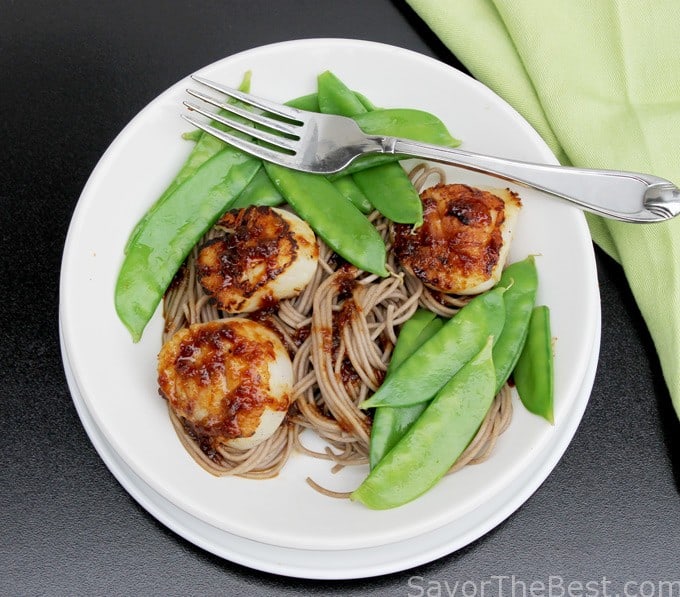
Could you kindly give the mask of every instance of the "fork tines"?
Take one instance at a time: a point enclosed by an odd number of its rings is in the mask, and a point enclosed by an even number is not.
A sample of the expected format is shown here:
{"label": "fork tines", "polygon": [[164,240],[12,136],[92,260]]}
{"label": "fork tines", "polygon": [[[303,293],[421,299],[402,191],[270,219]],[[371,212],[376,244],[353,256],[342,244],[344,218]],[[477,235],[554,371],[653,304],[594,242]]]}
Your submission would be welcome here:
{"label": "fork tines", "polygon": [[[300,125],[304,123],[304,118],[299,110],[270,101],[194,75],[194,80],[245,105],[242,107],[233,102],[214,97],[193,89],[186,90],[191,96],[222,111],[222,113],[216,113],[194,102],[187,101],[183,102],[187,108],[212,120],[212,124],[207,123],[189,114],[183,114],[182,117],[193,125],[220,139],[245,151],[275,162],[276,155],[285,155],[280,152],[255,143],[247,138],[235,135],[233,131],[237,131],[289,153],[295,153],[296,142],[299,138]],[[253,109],[259,110],[279,117],[273,118]],[[218,128],[216,122],[224,126]]]}

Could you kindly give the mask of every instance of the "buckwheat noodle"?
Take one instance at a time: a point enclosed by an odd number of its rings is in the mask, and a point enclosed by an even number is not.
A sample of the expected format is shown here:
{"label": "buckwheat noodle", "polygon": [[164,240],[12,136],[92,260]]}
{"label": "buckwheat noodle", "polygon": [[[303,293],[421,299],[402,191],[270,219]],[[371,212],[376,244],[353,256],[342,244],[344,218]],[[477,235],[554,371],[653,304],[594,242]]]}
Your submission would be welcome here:
{"label": "buckwheat noodle", "polygon": [[[403,271],[389,250],[389,222],[376,212],[369,216],[387,243],[389,277],[381,278],[346,264],[320,240],[319,263],[313,279],[300,295],[280,302],[277,308],[248,315],[278,332],[291,355],[294,374],[293,403],[283,423],[274,435],[254,448],[243,450],[222,446],[209,451],[202,448],[200,438],[169,409],[170,418],[180,440],[192,457],[206,470],[216,476],[231,475],[259,479],[277,476],[293,451],[332,461],[334,472],[345,466],[367,463],[371,423],[370,416],[356,406],[381,385],[401,325],[421,306],[450,319],[470,298],[443,295],[427,288],[415,277]],[[163,343],[184,326],[230,316],[221,312],[200,285],[195,267],[199,248],[206,240],[226,232],[215,226],[195,247],[164,297],[163,312],[165,321]],[[476,436],[449,472],[487,459],[501,434],[508,427],[512,414],[511,392],[506,384],[496,397]],[[419,191],[431,181],[444,182],[444,174],[441,169],[420,164],[409,173],[414,185]],[[325,441],[326,449],[320,453],[304,444],[304,431],[308,429]],[[332,497],[348,497],[346,493],[333,492],[308,479],[310,486]]]}

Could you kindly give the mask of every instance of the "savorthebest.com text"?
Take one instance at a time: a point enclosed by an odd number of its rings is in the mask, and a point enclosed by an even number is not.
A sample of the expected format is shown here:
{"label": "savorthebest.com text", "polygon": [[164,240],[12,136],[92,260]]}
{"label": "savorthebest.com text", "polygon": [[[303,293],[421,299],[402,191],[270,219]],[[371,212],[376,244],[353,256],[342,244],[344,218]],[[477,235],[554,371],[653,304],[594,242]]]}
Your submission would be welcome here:
{"label": "savorthebest.com text", "polygon": [[462,580],[452,581],[429,579],[422,576],[412,576],[408,579],[406,596],[411,597],[593,597],[680,597],[680,579],[666,580],[639,580],[613,581],[604,576],[598,579],[569,579],[559,575],[551,575],[544,579],[523,579],[513,575],[495,575],[483,580]]}

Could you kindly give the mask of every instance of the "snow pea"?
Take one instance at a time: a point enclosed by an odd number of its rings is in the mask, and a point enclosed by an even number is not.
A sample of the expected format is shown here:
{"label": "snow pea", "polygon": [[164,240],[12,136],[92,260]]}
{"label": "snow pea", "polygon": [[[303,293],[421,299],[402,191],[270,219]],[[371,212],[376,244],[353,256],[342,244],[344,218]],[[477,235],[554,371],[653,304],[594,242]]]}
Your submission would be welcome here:
{"label": "snow pea", "polygon": [[[399,163],[391,162],[357,172],[352,175],[353,180],[369,201],[379,212],[392,221],[399,223],[422,224],[422,204],[418,194],[405,171]],[[369,112],[355,93],[330,71],[325,71],[317,77],[318,85],[319,105],[322,112],[352,117]]]}
{"label": "snow pea", "polygon": [[265,168],[270,178],[279,191],[293,208],[327,244],[331,248],[350,263],[363,270],[382,276],[388,275],[385,265],[386,248],[381,236],[369,220],[351,203],[344,197],[326,177],[288,169],[271,163],[265,163]]}
{"label": "snow pea", "polygon": [[[165,190],[146,213],[144,217],[138,222],[129,237],[124,250],[125,254],[134,242],[144,226],[146,225],[146,221],[157,207],[161,204],[183,183],[194,175],[200,166],[225,147],[224,143],[211,135],[197,129],[198,133],[196,142],[181,168]],[[244,75],[238,89],[245,92],[250,92],[251,72],[247,71]],[[211,124],[220,128],[226,128],[219,123],[213,121]],[[229,115],[227,111],[220,111],[224,115]]]}
{"label": "snow pea", "polygon": [[[333,180],[334,186],[351,202],[363,213],[369,213],[374,209],[366,197],[350,176],[342,176]],[[300,109],[315,112],[321,112],[320,103],[321,97],[319,93],[313,93],[287,102],[287,105]]]}
{"label": "snow pea", "polygon": [[[231,208],[239,208],[251,205],[260,205],[275,206],[286,202],[263,168],[255,177],[233,204]],[[369,213],[374,209],[361,190],[350,176],[343,176],[333,180],[334,186],[363,213]],[[286,104],[292,107],[315,112],[319,112],[319,95],[314,93],[291,100]]]}
{"label": "snow pea", "polygon": [[250,182],[237,198],[230,206],[230,209],[235,209],[244,208],[250,206],[278,206],[285,202],[285,200],[271,181],[264,168],[262,166]]}
{"label": "snow pea", "polygon": [[360,408],[389,406],[402,407],[426,401],[433,397],[456,372],[479,351],[489,336],[498,337],[502,330],[505,318],[503,295],[505,288],[498,286],[492,290],[475,297],[447,322],[443,326],[440,331],[427,341],[388,376],[378,390],[367,400],[359,404]]}
{"label": "snow pea", "polygon": [[470,360],[448,381],[402,438],[371,471],[359,487],[351,494],[351,498],[373,509],[385,509],[397,507],[407,503],[429,490],[443,477],[474,437],[494,398],[495,374],[492,356],[492,338],[488,337],[478,354]]}
{"label": "snow pea", "polygon": [[521,401],[529,411],[542,417],[552,424],[554,420],[554,368],[549,308],[544,305],[534,307],[531,315],[526,342],[515,367],[513,374],[514,381]]}
{"label": "snow pea", "polygon": [[[376,409],[374,414],[371,431],[369,455],[370,465],[373,469],[384,456],[399,440],[423,412],[428,403],[424,402],[410,406],[397,408],[393,407],[381,407]],[[400,364],[426,341],[443,327],[443,320],[438,318],[430,311],[420,308],[401,328],[387,371],[387,377]]]}
{"label": "snow pea", "polygon": [[322,113],[334,114],[351,117],[368,111],[365,105],[353,91],[347,86],[333,73],[327,70],[317,76],[317,87],[319,99],[319,108]]}
{"label": "snow pea", "polygon": [[504,301],[506,312],[504,327],[493,348],[493,358],[496,371],[498,392],[511,375],[525,342],[536,297],[538,284],[538,278],[534,256],[529,256],[523,260],[512,264],[505,269],[499,282],[500,286],[507,288],[504,297]]}
{"label": "snow pea", "polygon": [[200,139],[204,132],[200,129],[195,129],[190,131],[184,132],[181,136],[183,140],[196,142]]}
{"label": "snow pea", "polygon": [[354,115],[353,119],[365,133],[373,135],[388,135],[453,147],[459,145],[460,141],[452,136],[442,121],[433,114],[422,110],[407,108],[381,108]]}
{"label": "snow pea", "polygon": [[379,108],[370,100],[360,92],[355,91],[354,93],[356,96],[366,109],[368,111],[375,110]]}
{"label": "snow pea", "polygon": [[[195,146],[182,167],[171,183],[168,190],[171,192],[186,180],[195,174],[198,168],[205,162],[226,147],[222,141],[202,131]],[[252,71],[246,71],[240,84],[238,89],[245,92],[250,92]],[[211,124],[216,127],[224,130],[228,128],[216,121],[212,121]],[[231,114],[223,109],[217,112],[225,117]],[[232,100],[231,103],[237,103]]]}
{"label": "snow pea", "polygon": [[[261,168],[241,194],[234,202],[231,207],[233,209],[247,207],[252,205],[269,206],[276,206],[286,202],[269,178],[264,168]],[[318,94],[313,93],[290,100],[287,105],[300,109],[319,112]],[[203,131],[198,131],[204,134]]]}
{"label": "snow pea", "polygon": [[[332,113],[341,114],[340,110],[350,110],[346,106],[332,103],[341,99],[341,98],[324,92],[325,78],[322,73],[318,78],[318,93],[311,96],[307,96],[304,101],[295,101],[288,104],[298,108],[317,112]],[[371,212],[373,208],[371,204],[365,195],[349,175],[339,177],[333,180],[333,183],[340,192],[362,212],[366,214]],[[365,111],[363,105],[352,91],[347,89],[346,97],[342,98],[342,102],[349,102],[357,109]]]}
{"label": "snow pea", "polygon": [[[354,115],[353,118],[365,133],[375,135],[386,135],[407,138],[435,144],[453,147],[460,145],[460,140],[452,137],[444,124],[434,115],[420,110],[395,108],[393,109],[377,108],[371,111]],[[359,157],[340,173],[329,175],[331,179],[340,176],[357,172],[380,165],[397,161],[407,158],[408,156],[381,154],[370,154]]]}
{"label": "snow pea", "polygon": [[255,175],[261,166],[261,161],[230,147],[226,147],[200,166],[195,174],[184,182],[149,213],[124,257],[115,288],[115,306],[119,317],[131,333],[134,341],[138,341],[175,274],[197,241],[229,206]]}
{"label": "snow pea", "polygon": [[[361,190],[354,182],[350,176],[342,176],[333,180],[335,187],[361,212],[366,214],[373,211],[373,207]],[[288,105],[301,110],[307,110],[311,112],[322,112],[320,105],[321,97],[319,93],[313,93],[288,102]]]}
{"label": "snow pea", "polygon": [[423,218],[422,204],[419,195],[402,166],[398,163],[387,163],[356,172],[352,175],[356,184],[359,188],[378,211],[390,220],[397,223],[418,225],[422,224]]}
{"label": "snow pea", "polygon": [[299,109],[314,112],[318,112],[320,111],[317,93],[311,93],[294,99],[287,102],[286,101],[286,105]]}
{"label": "snow pea", "polygon": [[351,175],[340,177],[331,181],[339,192],[364,214],[370,214],[373,210],[373,206],[361,189],[356,183]]}

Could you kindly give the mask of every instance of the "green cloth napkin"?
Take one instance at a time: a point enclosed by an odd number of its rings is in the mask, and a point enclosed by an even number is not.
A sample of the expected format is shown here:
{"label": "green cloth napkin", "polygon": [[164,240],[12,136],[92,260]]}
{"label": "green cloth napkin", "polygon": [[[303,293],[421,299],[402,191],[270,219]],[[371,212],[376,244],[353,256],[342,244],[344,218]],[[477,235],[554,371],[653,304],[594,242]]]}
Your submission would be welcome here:
{"label": "green cloth napkin", "polygon": [[[475,77],[496,92],[522,114],[543,137],[562,164],[596,168],[624,169],[651,173],[680,184],[680,0],[670,0],[407,0],[412,7]],[[640,225],[619,223],[588,215],[588,221],[594,241],[623,266],[627,279],[656,346],[666,382],[677,414],[680,418],[680,218],[662,224]]]}

